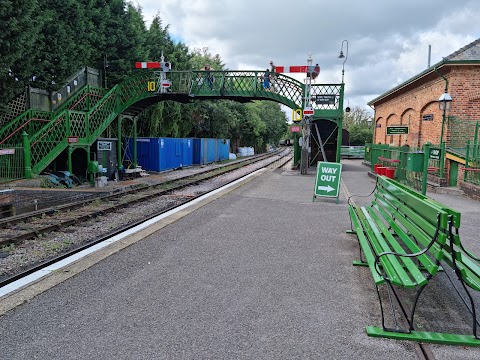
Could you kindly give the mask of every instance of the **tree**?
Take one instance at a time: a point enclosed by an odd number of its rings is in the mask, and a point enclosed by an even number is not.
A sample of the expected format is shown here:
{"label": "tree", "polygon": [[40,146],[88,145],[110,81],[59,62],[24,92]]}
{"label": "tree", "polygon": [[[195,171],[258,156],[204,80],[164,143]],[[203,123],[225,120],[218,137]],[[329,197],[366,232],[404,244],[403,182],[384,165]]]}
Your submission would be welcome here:
{"label": "tree", "polygon": [[344,113],[343,128],[349,130],[349,137],[350,145],[354,146],[357,145],[361,146],[372,141],[373,137],[373,130],[368,127],[367,120],[372,119],[372,115],[367,110],[357,106],[353,108],[351,112],[347,113]]}
{"label": "tree", "polygon": [[373,130],[370,128],[368,126],[367,120],[372,119],[372,114],[366,110],[356,105],[349,113],[344,113],[343,124],[343,128],[348,130],[350,137],[350,145],[354,146],[356,145],[360,146],[372,142],[373,136]]}
{"label": "tree", "polygon": [[29,85],[35,64],[31,55],[34,53],[37,46],[40,42],[39,35],[39,30],[43,24],[43,20],[41,17],[37,0],[2,0],[0,8],[0,45],[0,109],[25,90],[25,86]]}
{"label": "tree", "polygon": [[108,7],[105,8],[107,15],[110,11],[110,16],[107,17],[106,30],[106,45],[103,54],[106,54],[109,62],[108,73],[108,88],[121,82],[128,77],[133,75],[135,70],[134,65],[135,61],[141,61],[146,58],[147,52],[145,45],[147,31],[140,7],[136,8],[131,4],[127,3],[123,0],[111,0]]}

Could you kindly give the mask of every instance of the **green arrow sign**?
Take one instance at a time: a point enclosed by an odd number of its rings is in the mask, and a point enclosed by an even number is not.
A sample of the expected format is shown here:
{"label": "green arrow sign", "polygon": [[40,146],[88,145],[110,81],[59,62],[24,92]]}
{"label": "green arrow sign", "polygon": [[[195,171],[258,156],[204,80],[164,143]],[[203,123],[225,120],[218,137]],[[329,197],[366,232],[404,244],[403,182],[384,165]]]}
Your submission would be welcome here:
{"label": "green arrow sign", "polygon": [[317,172],[315,186],[314,196],[325,197],[337,197],[337,201],[338,201],[341,172],[342,165],[340,163],[328,162],[317,162]]}

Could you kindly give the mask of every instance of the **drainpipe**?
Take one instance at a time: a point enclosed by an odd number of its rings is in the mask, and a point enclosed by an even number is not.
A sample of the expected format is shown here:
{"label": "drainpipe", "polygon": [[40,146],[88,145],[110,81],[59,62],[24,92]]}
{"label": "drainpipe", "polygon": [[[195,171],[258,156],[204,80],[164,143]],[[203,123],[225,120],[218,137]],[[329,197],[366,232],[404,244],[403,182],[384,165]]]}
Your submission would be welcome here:
{"label": "drainpipe", "polygon": [[[444,177],[445,159],[445,151],[441,151],[440,162],[440,177],[442,178]],[[444,131],[444,125],[446,117],[446,104],[444,104],[444,106],[442,118],[441,135],[440,140],[440,146],[442,147]],[[433,70],[441,77],[445,80],[445,88],[444,92],[448,94],[448,79],[442,74],[438,71],[436,65]]]}

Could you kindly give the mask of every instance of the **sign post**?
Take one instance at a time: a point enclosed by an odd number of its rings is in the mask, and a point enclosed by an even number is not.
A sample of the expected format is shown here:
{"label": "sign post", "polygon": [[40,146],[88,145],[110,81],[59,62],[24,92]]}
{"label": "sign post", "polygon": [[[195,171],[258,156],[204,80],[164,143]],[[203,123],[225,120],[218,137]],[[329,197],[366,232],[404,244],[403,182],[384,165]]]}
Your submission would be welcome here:
{"label": "sign post", "polygon": [[339,191],[340,187],[341,172],[342,166],[340,163],[330,162],[317,162],[317,170],[315,186],[313,200],[314,201],[316,197],[336,197],[336,203],[338,204]]}

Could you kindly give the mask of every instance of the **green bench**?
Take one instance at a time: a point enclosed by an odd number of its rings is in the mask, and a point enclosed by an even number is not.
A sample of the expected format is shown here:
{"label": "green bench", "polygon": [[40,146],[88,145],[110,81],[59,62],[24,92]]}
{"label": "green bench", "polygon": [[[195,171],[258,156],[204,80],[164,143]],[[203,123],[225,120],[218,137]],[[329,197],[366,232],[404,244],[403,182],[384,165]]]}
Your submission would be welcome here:
{"label": "green bench", "polygon": [[[461,215],[460,213],[401,184],[384,176],[378,176],[373,201],[367,206],[359,206],[349,202],[349,211],[352,227],[348,232],[356,234],[364,260],[354,261],[355,266],[368,266],[375,284],[380,304],[382,319],[382,327],[366,326],[368,336],[425,342],[473,346],[480,346],[480,338],[477,331],[478,321],[476,314],[475,303],[470,290],[480,291],[480,260],[464,248],[460,240],[459,232]],[[467,299],[463,299],[472,316],[472,335],[417,331],[414,327],[414,316],[418,301],[425,287],[436,274],[440,272],[445,264],[453,269],[467,295]],[[401,326],[393,315],[394,328],[386,326],[384,306],[379,288],[382,284],[387,286],[392,311],[395,312],[392,300],[395,299],[406,322],[407,328]],[[402,299],[407,291],[415,292],[413,296]]]}

